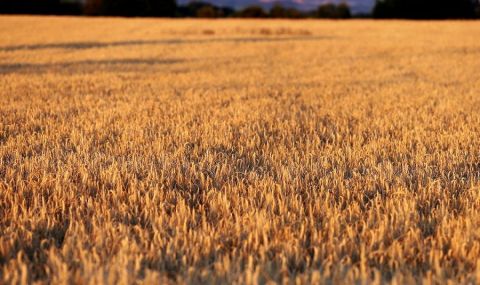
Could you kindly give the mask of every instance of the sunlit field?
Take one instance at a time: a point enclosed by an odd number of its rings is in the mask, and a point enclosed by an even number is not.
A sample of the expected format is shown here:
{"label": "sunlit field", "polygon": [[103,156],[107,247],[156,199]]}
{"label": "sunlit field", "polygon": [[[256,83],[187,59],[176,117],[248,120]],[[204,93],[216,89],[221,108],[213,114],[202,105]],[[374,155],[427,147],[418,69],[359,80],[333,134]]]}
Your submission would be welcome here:
{"label": "sunlit field", "polygon": [[48,17],[0,17],[0,284],[8,284],[361,284],[480,283],[480,22],[320,21],[111,19]]}

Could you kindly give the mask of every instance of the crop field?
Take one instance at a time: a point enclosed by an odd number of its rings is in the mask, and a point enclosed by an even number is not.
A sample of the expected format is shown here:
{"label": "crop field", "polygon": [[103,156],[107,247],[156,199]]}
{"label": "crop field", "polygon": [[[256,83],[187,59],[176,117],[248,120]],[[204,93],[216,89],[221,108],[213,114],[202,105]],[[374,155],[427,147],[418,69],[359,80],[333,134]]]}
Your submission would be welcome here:
{"label": "crop field", "polygon": [[431,284],[480,284],[480,22],[457,21],[431,22],[382,21],[182,20],[0,16],[0,284]]}

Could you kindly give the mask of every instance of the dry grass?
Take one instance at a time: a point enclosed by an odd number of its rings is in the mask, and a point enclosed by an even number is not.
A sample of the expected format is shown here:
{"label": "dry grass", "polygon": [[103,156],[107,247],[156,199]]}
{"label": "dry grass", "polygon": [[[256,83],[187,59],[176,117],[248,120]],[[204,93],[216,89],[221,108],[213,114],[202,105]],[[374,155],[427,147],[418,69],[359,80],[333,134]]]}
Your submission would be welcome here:
{"label": "dry grass", "polygon": [[375,284],[380,283],[480,283],[480,45],[480,22],[422,22],[220,21],[7,17],[0,17],[0,283],[104,284],[199,283]]}

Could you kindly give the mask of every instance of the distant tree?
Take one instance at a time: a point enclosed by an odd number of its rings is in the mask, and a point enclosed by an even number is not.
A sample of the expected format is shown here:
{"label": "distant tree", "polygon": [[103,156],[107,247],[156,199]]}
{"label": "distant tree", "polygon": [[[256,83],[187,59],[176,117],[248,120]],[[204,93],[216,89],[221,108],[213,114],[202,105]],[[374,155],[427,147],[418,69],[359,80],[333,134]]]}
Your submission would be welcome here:
{"label": "distant tree", "polygon": [[437,19],[460,18],[473,18],[475,15],[475,2],[478,0],[377,0],[373,12],[374,17],[379,18],[398,18],[421,19]]}
{"label": "distant tree", "polygon": [[301,18],[305,17],[304,13],[294,8],[286,8],[284,7],[280,4],[275,4],[271,9],[269,15],[272,18]]}
{"label": "distant tree", "polygon": [[81,14],[81,8],[78,3],[68,2],[57,0],[0,0],[0,14],[50,14],[54,15],[75,14]]}
{"label": "distant tree", "polygon": [[196,17],[197,15],[197,11],[206,5],[210,5],[210,4],[203,2],[197,1],[193,1],[191,2],[190,2],[186,5],[178,7],[177,12],[178,16],[183,17]]}
{"label": "distant tree", "polygon": [[340,3],[336,8],[337,19],[338,18],[344,19],[351,18],[351,14],[350,7],[345,3]]}
{"label": "distant tree", "polygon": [[350,8],[347,3],[342,3],[338,5],[336,5],[332,3],[322,4],[317,10],[317,12],[316,16],[320,18],[332,18],[341,19],[350,18],[351,16]]}
{"label": "distant tree", "polygon": [[331,3],[326,3],[328,4],[324,4],[320,5],[317,11],[317,16],[320,18],[335,18],[336,12],[336,7],[335,5]]}
{"label": "distant tree", "polygon": [[275,18],[286,18],[287,16],[287,9],[281,5],[277,3],[271,9],[269,15],[270,13],[270,17]]}
{"label": "distant tree", "polygon": [[294,8],[288,8],[287,11],[287,18],[289,18],[296,19],[305,17],[304,13]]}
{"label": "distant tree", "polygon": [[473,1],[475,18],[480,18],[480,0],[475,0]]}
{"label": "distant tree", "polygon": [[219,7],[218,13],[219,13],[218,17],[228,17],[234,15],[235,11],[233,8],[227,7]]}
{"label": "distant tree", "polygon": [[231,16],[235,12],[232,8],[224,7],[219,7],[211,4],[207,2],[197,1],[192,1],[186,5],[178,7],[177,12],[179,17],[194,17],[207,18],[222,17],[226,17]]}
{"label": "distant tree", "polygon": [[101,15],[103,12],[103,0],[86,0],[86,1],[83,8],[83,13],[86,15]]}
{"label": "distant tree", "polygon": [[152,16],[164,16],[170,17],[174,16],[176,11],[177,5],[176,0],[149,0],[145,1],[148,3],[149,10]]}
{"label": "distant tree", "polygon": [[174,16],[176,11],[176,0],[103,0],[102,9],[102,14],[110,15],[123,16],[158,16],[165,17]]}
{"label": "distant tree", "polygon": [[268,15],[263,9],[262,7],[258,6],[250,6],[236,13],[236,16],[244,18],[266,18]]}
{"label": "distant tree", "polygon": [[196,17],[203,18],[214,18],[218,16],[216,9],[210,5],[207,5],[200,8],[196,11]]}

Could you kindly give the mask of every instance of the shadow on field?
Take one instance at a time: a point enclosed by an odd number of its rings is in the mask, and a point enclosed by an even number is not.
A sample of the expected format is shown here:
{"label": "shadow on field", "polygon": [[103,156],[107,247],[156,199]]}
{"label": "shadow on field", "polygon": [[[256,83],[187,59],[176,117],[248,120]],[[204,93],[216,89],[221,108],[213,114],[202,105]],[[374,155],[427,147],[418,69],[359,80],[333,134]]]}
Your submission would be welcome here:
{"label": "shadow on field", "polygon": [[29,45],[22,45],[6,46],[0,47],[0,51],[38,50],[47,49],[72,49],[77,50],[99,48],[124,46],[147,45],[170,45],[193,44],[224,43],[244,43],[267,42],[298,41],[313,41],[323,39],[329,39],[329,37],[309,36],[298,36],[294,37],[255,37],[219,38],[197,39],[175,39],[153,40],[138,40],[109,42],[82,42],[60,43],[39,44]]}
{"label": "shadow on field", "polygon": [[0,266],[4,265],[13,259],[23,260],[25,262],[31,262],[33,265],[32,277],[35,279],[44,278],[46,273],[45,269],[48,259],[47,257],[49,249],[53,247],[57,248],[61,248],[65,239],[69,225],[69,220],[63,220],[50,227],[46,226],[37,225],[34,229],[29,231],[29,235],[18,236],[12,240],[12,246],[5,251],[0,256]]}
{"label": "shadow on field", "polygon": [[151,66],[168,65],[185,62],[183,59],[153,59],[122,59],[100,60],[88,60],[67,62],[51,63],[38,64],[26,63],[4,64],[0,64],[0,74],[21,73],[36,73],[55,72],[76,73],[102,71],[120,71],[124,72],[133,71],[145,71],[145,68]]}

